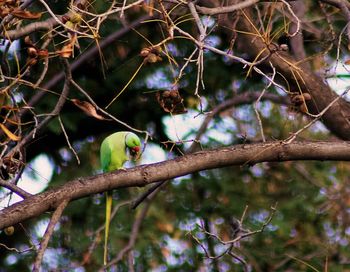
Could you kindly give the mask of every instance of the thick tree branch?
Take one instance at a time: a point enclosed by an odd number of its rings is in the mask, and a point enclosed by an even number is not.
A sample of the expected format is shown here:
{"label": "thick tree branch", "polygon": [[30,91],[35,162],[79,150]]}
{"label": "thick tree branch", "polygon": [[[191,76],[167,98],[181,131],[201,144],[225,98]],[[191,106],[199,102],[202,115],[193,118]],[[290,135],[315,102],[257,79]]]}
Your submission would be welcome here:
{"label": "thick tree branch", "polygon": [[350,161],[350,142],[294,142],[287,144],[281,141],[276,142],[264,143],[245,145],[239,145],[206,151],[199,152],[158,163],[146,165],[142,165],[128,170],[121,170],[85,178],[79,178],[69,182],[62,186],[27,198],[26,199],[0,211],[0,229],[10,226],[31,218],[36,217],[51,209],[56,209],[61,202],[65,199],[69,199],[73,200],[114,189],[129,187],[143,186],[153,183],[189,174],[198,171],[234,165],[253,165],[260,162],[277,162],[299,160],[325,160]]}
{"label": "thick tree branch", "polygon": [[[268,60],[284,78],[283,80],[287,80],[290,87],[289,91],[294,92],[307,92],[311,95],[312,99],[307,101],[308,111],[313,114],[317,114],[327,107],[337,96],[324,81],[321,77],[316,74],[310,69],[304,67],[287,53],[283,52],[275,52],[269,56]],[[339,99],[322,117],[322,121],[330,131],[339,137],[346,140],[350,139],[350,123],[349,119],[350,113],[350,104],[343,99]],[[262,58],[274,51],[262,39],[253,37],[250,35],[244,35],[245,43],[249,48],[248,52],[254,57],[259,55]],[[248,16],[240,21],[240,30],[250,33],[255,33],[255,29],[248,20]],[[231,25],[229,19],[222,22],[227,26]]]}

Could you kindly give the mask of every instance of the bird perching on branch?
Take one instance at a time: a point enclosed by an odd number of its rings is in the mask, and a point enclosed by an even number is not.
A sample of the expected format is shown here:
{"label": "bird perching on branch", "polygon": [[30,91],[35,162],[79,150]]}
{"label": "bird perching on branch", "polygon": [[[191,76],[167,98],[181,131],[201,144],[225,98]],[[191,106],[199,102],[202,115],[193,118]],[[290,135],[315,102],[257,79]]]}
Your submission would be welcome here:
{"label": "bird perching on branch", "polygon": [[[138,136],[131,132],[125,131],[114,133],[104,139],[101,145],[100,152],[100,157],[101,165],[103,172],[108,172],[119,169],[122,169],[125,162],[129,160],[129,159],[136,160],[140,157],[141,146],[141,142]],[[104,255],[104,265],[108,264],[107,263],[107,252],[108,240],[110,221],[112,206],[112,192],[108,191],[106,194],[106,209],[105,232]]]}

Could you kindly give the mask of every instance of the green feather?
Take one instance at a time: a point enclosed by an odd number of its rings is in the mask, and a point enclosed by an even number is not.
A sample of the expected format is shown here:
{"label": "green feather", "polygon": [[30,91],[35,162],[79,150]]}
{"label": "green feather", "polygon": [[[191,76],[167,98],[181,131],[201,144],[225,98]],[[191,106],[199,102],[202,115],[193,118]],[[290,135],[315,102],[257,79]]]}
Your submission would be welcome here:
{"label": "green feather", "polygon": [[[127,153],[127,148],[131,149],[130,150],[130,154],[134,153],[133,148],[138,147],[138,152],[141,148],[141,142],[138,136],[131,132],[125,131],[114,133],[104,139],[101,145],[100,152],[100,157],[101,165],[103,172],[107,172],[119,169],[121,169],[126,161],[129,159]],[[106,196],[106,213],[105,232],[104,255],[104,265],[108,264],[107,263],[107,255],[108,240],[110,221],[112,206],[112,193],[107,191]]]}

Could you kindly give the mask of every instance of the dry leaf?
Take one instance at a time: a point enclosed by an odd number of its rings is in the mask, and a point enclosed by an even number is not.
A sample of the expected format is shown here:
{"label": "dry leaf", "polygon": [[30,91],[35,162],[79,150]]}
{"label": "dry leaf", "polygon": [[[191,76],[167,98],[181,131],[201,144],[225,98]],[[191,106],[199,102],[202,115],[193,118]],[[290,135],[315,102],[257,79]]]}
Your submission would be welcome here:
{"label": "dry leaf", "polygon": [[100,120],[106,120],[103,116],[99,115],[96,111],[96,108],[90,103],[86,101],[81,101],[77,99],[72,99],[71,101],[79,108],[83,111],[88,115]]}
{"label": "dry leaf", "polygon": [[12,10],[11,14],[15,17],[22,19],[37,19],[41,18],[42,13],[36,13],[20,9],[21,8],[17,8],[13,10]]}
{"label": "dry leaf", "polygon": [[64,45],[60,51],[57,51],[57,52],[60,56],[64,58],[68,58],[71,57],[73,50],[73,44],[69,43],[69,44]]}
{"label": "dry leaf", "polygon": [[163,60],[162,59],[160,56],[162,51],[162,50],[160,46],[154,46],[156,47],[151,46],[151,47],[142,48],[141,53],[140,51],[140,56],[144,57],[144,62],[147,63],[155,63]]}
{"label": "dry leaf", "polygon": [[13,141],[18,141],[22,138],[18,136],[17,136],[10,131],[4,124],[0,123],[0,127],[7,136]]}
{"label": "dry leaf", "polygon": [[68,58],[72,56],[74,48],[74,45],[76,41],[76,35],[73,35],[70,41],[64,45],[60,51],[57,51],[57,52],[60,56],[64,58]]}

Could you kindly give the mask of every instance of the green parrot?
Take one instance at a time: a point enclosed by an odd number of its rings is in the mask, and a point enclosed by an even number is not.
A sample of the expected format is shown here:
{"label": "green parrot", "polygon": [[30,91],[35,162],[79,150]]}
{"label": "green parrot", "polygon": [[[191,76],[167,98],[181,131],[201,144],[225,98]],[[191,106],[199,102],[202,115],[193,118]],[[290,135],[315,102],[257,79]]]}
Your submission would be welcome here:
{"label": "green parrot", "polygon": [[[124,163],[131,158],[132,160],[136,160],[139,158],[141,149],[141,142],[138,136],[132,132],[124,131],[120,131],[112,134],[104,139],[101,145],[100,152],[100,160],[103,173],[123,168]],[[109,230],[110,221],[112,206],[112,192],[110,191],[106,193],[106,210],[105,233],[104,256],[104,265],[108,264],[107,263],[107,250]],[[128,154],[128,150],[129,152],[129,157]]]}

